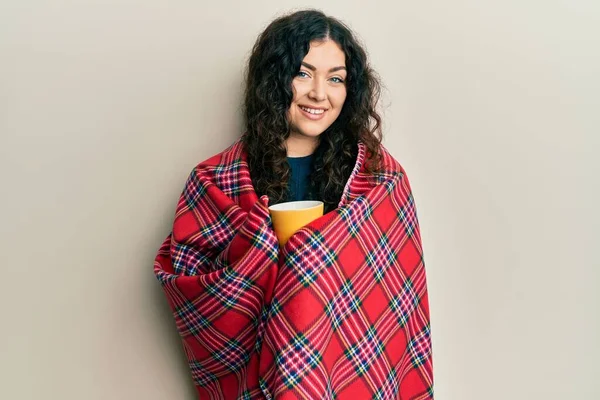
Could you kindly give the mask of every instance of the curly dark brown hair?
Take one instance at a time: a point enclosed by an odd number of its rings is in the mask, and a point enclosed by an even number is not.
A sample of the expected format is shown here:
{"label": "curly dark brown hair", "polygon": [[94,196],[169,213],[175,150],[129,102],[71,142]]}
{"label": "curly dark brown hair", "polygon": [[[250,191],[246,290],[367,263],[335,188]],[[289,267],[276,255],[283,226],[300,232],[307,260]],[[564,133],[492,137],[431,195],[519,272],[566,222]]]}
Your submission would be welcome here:
{"label": "curly dark brown hair", "polygon": [[345,55],[347,74],[346,84],[347,96],[340,114],[333,124],[319,136],[319,144],[315,152],[309,195],[314,199],[324,201],[326,213],[336,208],[341,198],[343,190],[356,162],[359,140],[366,146],[368,158],[368,172],[375,173],[380,170],[381,119],[376,109],[380,94],[380,81],[368,63],[366,53],[349,28],[337,19],[327,16],[320,11],[311,9],[296,12],[278,18],[271,22],[259,36],[253,48],[247,64],[243,112],[246,126],[242,140],[248,159],[248,164],[253,184],[258,195],[268,195],[271,205],[289,200],[288,182],[291,176],[285,143],[290,134],[290,126],[286,114],[293,99],[292,81],[300,70],[302,60],[308,52],[312,41],[332,40],[340,46]]}

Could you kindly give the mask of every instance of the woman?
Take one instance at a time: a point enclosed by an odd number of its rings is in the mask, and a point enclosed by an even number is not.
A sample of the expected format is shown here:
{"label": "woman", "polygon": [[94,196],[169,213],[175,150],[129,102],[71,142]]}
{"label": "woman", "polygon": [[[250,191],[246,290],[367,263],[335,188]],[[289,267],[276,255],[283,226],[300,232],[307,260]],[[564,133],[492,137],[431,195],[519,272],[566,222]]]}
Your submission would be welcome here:
{"label": "woman", "polygon": [[[318,11],[307,9],[274,20],[258,38],[248,64],[245,98],[246,131],[240,139],[226,150],[199,164],[189,177],[178,205],[173,230],[157,254],[154,270],[165,291],[176,320],[200,398],[215,399],[374,399],[433,399],[432,364],[426,282],[419,231],[413,199],[404,170],[381,144],[380,119],[375,110],[380,84],[368,66],[366,54],[347,27]],[[279,202],[305,199],[323,200],[326,214],[297,232],[280,249],[273,231],[268,206]]]}

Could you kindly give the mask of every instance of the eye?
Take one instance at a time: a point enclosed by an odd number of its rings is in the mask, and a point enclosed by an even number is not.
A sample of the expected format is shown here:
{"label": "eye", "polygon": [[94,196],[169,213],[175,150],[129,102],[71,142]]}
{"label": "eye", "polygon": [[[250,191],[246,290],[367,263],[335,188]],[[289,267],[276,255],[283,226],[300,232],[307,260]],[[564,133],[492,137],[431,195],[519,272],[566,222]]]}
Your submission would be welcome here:
{"label": "eye", "polygon": [[297,75],[297,76],[302,77],[309,77],[308,73],[304,71],[299,71]]}
{"label": "eye", "polygon": [[334,81],[334,83],[344,83],[344,80],[338,77],[333,77],[330,79]]}

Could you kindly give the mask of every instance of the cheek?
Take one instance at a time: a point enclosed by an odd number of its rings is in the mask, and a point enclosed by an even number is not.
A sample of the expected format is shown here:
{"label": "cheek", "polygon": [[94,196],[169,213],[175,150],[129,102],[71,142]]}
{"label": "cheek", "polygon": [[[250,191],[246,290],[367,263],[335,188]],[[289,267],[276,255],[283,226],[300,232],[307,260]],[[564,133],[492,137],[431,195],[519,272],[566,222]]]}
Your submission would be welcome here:
{"label": "cheek", "polygon": [[293,123],[297,118],[295,111],[296,110],[292,107],[290,107],[287,112],[286,115],[286,119],[288,122],[289,123]]}
{"label": "cheek", "polygon": [[296,101],[304,96],[308,90],[306,89],[305,85],[296,81],[292,81],[292,87],[293,97],[292,101]]}
{"label": "cheek", "polygon": [[338,92],[334,99],[336,104],[335,104],[338,109],[341,109],[343,106],[345,102],[347,95],[347,94],[346,90],[345,90]]}

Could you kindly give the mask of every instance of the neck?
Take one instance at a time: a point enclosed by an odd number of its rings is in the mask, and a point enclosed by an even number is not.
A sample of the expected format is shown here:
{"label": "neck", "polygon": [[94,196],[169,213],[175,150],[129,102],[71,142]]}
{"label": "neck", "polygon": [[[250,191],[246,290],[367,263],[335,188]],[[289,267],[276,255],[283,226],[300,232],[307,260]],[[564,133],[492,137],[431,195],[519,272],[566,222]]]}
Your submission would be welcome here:
{"label": "neck", "polygon": [[315,151],[318,146],[319,142],[319,138],[315,137],[305,136],[291,133],[289,138],[286,141],[287,157],[302,157],[307,156],[311,154]]}

